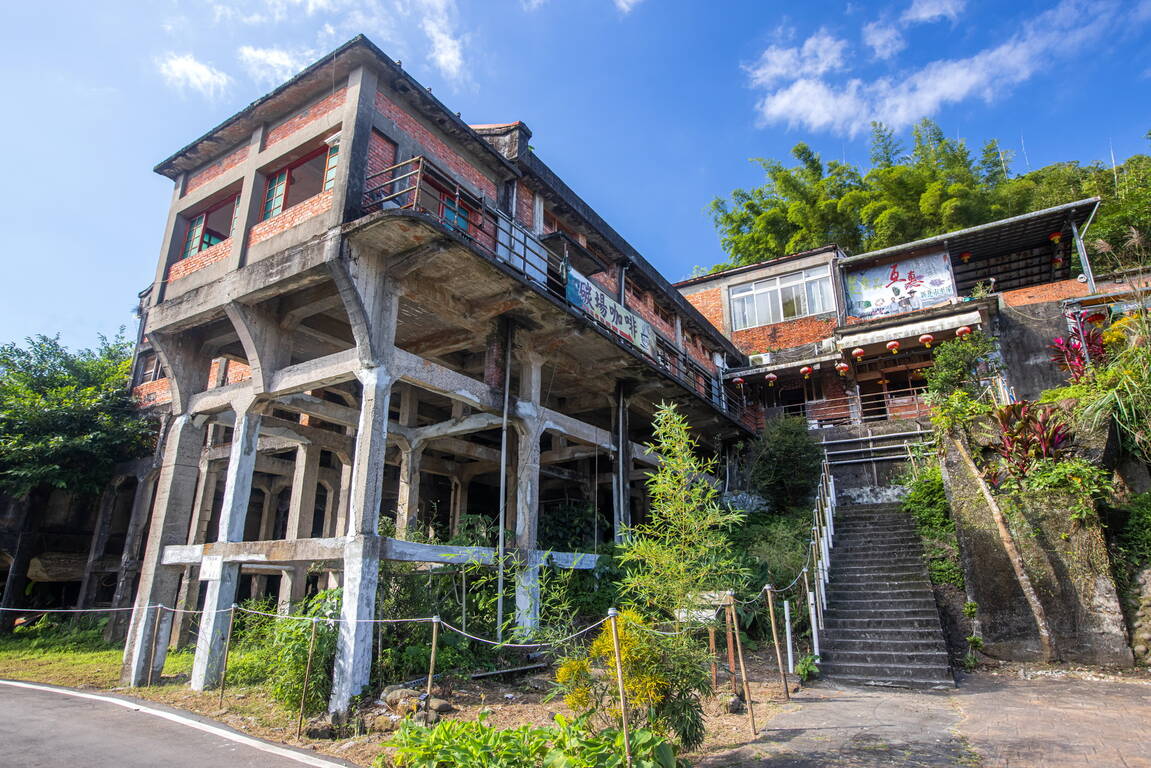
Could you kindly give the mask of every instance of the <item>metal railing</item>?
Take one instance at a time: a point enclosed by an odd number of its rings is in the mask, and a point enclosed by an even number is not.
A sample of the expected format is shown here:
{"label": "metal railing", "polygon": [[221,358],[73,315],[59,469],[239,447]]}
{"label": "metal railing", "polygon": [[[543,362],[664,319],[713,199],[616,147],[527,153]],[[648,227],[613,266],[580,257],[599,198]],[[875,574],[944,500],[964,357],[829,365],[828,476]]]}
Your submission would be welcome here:
{"label": "metal railing", "polygon": [[922,385],[865,394],[850,394],[840,397],[812,400],[802,403],[766,407],[765,412],[768,418],[775,416],[800,416],[819,426],[843,425],[897,419],[913,419],[930,415],[930,408],[923,397],[927,389]]}
{"label": "metal railing", "polygon": [[[565,235],[548,237],[554,248],[544,244],[536,235],[517,223],[509,214],[470,194],[448,174],[442,171],[424,156],[417,156],[366,176],[361,209],[364,214],[388,208],[413,210],[432,217],[470,241],[473,246],[520,273],[541,292],[549,294],[572,306],[566,295],[571,250],[580,247]],[[702,366],[685,353],[666,354],[658,351],[653,355],[641,347],[632,345],[646,360],[749,429],[755,430],[757,421],[742,392]],[[585,313],[587,317],[619,338],[623,338],[613,329]]]}
{"label": "metal railing", "polygon": [[830,576],[830,557],[834,542],[836,497],[835,484],[829,462],[825,459],[823,463],[813,511],[812,538],[810,542],[814,581],[814,589],[808,591],[814,655],[819,656],[819,632],[824,629],[824,613],[827,609],[827,596],[826,591]]}

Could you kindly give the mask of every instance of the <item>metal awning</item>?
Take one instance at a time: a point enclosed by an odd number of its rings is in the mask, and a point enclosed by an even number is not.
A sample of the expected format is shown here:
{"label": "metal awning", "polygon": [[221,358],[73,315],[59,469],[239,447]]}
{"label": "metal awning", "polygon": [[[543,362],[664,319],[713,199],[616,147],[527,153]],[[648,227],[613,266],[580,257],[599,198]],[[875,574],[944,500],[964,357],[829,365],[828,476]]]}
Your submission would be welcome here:
{"label": "metal awning", "polygon": [[838,348],[842,350],[907,338],[915,338],[926,333],[937,333],[957,328],[964,325],[971,326],[979,325],[982,321],[979,310],[901,325],[894,325],[868,331],[847,334],[837,340]]}
{"label": "metal awning", "polygon": [[918,240],[850,257],[840,262],[841,267],[846,269],[912,251],[918,251],[934,247],[947,249],[953,253],[968,251],[978,254],[992,254],[1013,252],[1047,244],[1049,235],[1053,232],[1059,231],[1069,235],[1069,225],[1073,221],[1082,233],[1085,223],[1090,219],[1100,202],[1100,197],[1093,197],[969,228]]}

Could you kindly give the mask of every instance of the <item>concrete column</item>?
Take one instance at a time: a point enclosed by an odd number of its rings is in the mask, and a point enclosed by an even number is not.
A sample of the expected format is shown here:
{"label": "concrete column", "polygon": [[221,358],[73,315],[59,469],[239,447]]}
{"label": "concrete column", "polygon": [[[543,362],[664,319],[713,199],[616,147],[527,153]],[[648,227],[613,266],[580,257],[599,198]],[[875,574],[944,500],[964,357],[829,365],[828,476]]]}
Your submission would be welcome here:
{"label": "concrete column", "polygon": [[630,502],[631,446],[629,434],[628,401],[625,384],[621,382],[617,385],[615,404],[615,439],[616,447],[613,471],[613,500],[614,504],[613,533],[616,543],[622,541],[626,530],[631,524]]}
{"label": "concrete column", "polygon": [[[224,639],[229,617],[224,613],[234,602],[240,569],[240,563],[209,563],[206,558],[201,564],[200,576],[207,584],[190,683],[193,690],[204,690],[219,684],[223,661]],[[245,521],[251,494],[252,478],[256,462],[262,404],[250,400],[235,404],[236,414],[231,448],[226,475],[223,505],[220,517],[217,542],[237,542],[243,540]]]}
{"label": "concrete column", "polygon": [[352,488],[352,479],[353,465],[350,457],[342,456],[341,461],[340,484],[335,518],[335,526],[329,535],[336,536],[344,536],[348,529],[348,520]]}
{"label": "concrete column", "polygon": [[[200,478],[187,541],[196,544],[204,543],[212,515],[219,474],[218,467],[214,467],[212,463],[202,459],[200,463]],[[184,577],[181,581],[177,597],[176,607],[183,611],[175,615],[173,619],[174,626],[172,640],[176,647],[183,647],[191,638],[193,626],[198,618],[190,612],[199,608],[199,568],[195,566],[184,567]],[[215,426],[208,426],[209,438]]]}
{"label": "concrete column", "polygon": [[246,264],[246,253],[248,246],[248,235],[252,227],[261,221],[263,210],[265,190],[265,179],[258,171],[259,155],[263,147],[265,126],[261,123],[253,131],[249,138],[248,156],[244,164],[243,179],[240,197],[238,202],[236,228],[232,233],[232,248],[229,255],[229,270],[235,270]]}
{"label": "concrete column", "polygon": [[[272,494],[270,485],[258,488],[262,494],[262,502],[260,512],[259,540],[265,541],[270,539],[274,524],[273,508],[271,502]],[[267,575],[261,573],[252,577],[252,595],[260,598],[267,590]]]}
{"label": "concrete column", "polygon": [[[290,502],[286,538],[292,540],[311,537],[316,500],[321,449],[313,445],[302,445],[297,447]],[[285,569],[281,580],[278,601],[281,611],[290,612],[290,606],[305,598],[307,568],[301,565]]]}
{"label": "concrete column", "polygon": [[458,534],[462,516],[467,514],[470,485],[470,477],[458,475],[451,478],[451,505],[450,509],[451,517],[450,531],[453,536]]}
{"label": "concrete column", "polygon": [[417,442],[410,447],[400,446],[399,482],[396,512],[396,537],[402,539],[407,539],[410,531],[418,526],[418,517],[420,494],[422,456],[424,447],[422,442]]}
{"label": "concrete column", "polygon": [[378,577],[380,542],[378,528],[387,441],[389,403],[392,381],[384,368],[374,367],[359,370],[357,375],[364,389],[350,486],[351,490],[344,564],[343,598],[337,653],[333,675],[332,695],[329,706],[332,712],[346,711],[352,697],[359,694],[369,681],[371,669],[373,625],[364,620],[373,618]]}
{"label": "concrete column", "polygon": [[153,472],[138,477],[128,527],[126,534],[116,586],[112,602],[113,611],[105,628],[104,637],[106,642],[112,643],[122,640],[127,629],[127,611],[119,610],[127,607],[132,602],[134,582],[140,566],[140,545],[144,530],[150,515],[153,496],[156,484],[156,476]]}
{"label": "concrete column", "polygon": [[538,560],[535,556],[538,534],[540,459],[540,443],[543,427],[540,411],[542,356],[529,353],[521,365],[520,396],[516,411],[520,418],[517,427],[517,454],[515,484],[516,492],[516,521],[515,526],[516,546],[522,556],[527,556],[516,577],[516,622],[521,630],[530,632],[538,626],[539,614],[539,573]]}
{"label": "concrete column", "polygon": [[[179,570],[160,566],[164,546],[186,543],[199,469],[199,459],[205,432],[203,426],[198,426],[189,414],[175,416],[170,425],[155,488],[154,512],[149,530],[147,549],[140,573],[140,579],[126,645],[121,680],[124,685],[137,686],[146,684],[150,670],[161,671],[166,654],[166,644],[159,644],[154,655],[150,644],[157,613],[151,606],[158,604],[173,606],[180,576]],[[165,628],[170,628],[172,613],[160,611],[160,636],[166,636]],[[134,508],[133,517],[143,506]]]}
{"label": "concrete column", "polygon": [[[17,501],[18,538],[6,581],[2,598],[0,598],[0,608],[11,609],[20,607],[18,603],[23,599],[26,585],[28,567],[33,554],[33,547],[37,539],[36,534],[42,514],[40,509],[32,510],[33,503],[29,497]],[[16,613],[9,610],[0,611],[0,634],[11,632],[14,627]],[[41,503],[47,503],[47,494],[38,497]]]}
{"label": "concrete column", "polygon": [[117,475],[105,488],[100,499],[88,556],[77,600],[76,607],[82,609],[90,606],[95,590],[96,567],[100,559],[104,556],[110,531],[111,522],[120,486],[126,477]]}

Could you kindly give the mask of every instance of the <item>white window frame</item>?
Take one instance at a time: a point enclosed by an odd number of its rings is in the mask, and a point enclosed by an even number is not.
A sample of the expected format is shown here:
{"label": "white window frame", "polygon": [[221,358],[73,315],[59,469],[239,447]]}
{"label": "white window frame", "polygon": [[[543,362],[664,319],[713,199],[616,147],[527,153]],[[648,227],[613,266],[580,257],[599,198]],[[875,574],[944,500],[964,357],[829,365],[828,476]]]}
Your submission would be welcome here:
{"label": "white window frame", "polygon": [[[835,312],[835,299],[831,286],[830,265],[823,265],[730,287],[728,295],[730,316],[733,332],[813,315]],[[783,293],[785,288],[794,291],[797,287],[800,294],[790,297],[799,304],[799,312],[784,316]],[[814,300],[818,296],[820,306],[813,308]],[[823,280],[827,286],[825,291],[818,287]]]}

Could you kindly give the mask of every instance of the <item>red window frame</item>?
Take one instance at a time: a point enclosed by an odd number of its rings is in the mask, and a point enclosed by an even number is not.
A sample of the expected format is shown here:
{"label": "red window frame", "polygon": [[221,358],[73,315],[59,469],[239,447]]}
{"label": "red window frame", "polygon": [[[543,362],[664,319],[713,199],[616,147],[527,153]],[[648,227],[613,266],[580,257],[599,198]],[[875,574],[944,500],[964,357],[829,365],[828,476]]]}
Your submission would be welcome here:
{"label": "red window frame", "polygon": [[[229,240],[234,235],[240,194],[238,192],[215,204],[203,209],[193,216],[187,218],[188,225],[184,235],[184,242],[180,252],[179,260],[185,259],[217,244]],[[205,245],[205,233],[204,228],[208,217],[228,205],[234,206],[227,237]]]}
{"label": "red window frame", "polygon": [[[339,143],[329,145],[324,145],[306,154],[300,158],[269,173],[265,177],[263,221],[270,219],[284,212],[284,202],[287,198],[292,185],[292,171],[322,155],[326,155],[320,194],[331,189],[334,182],[334,172],[338,163]],[[282,184],[282,189],[273,192],[273,188]]]}

